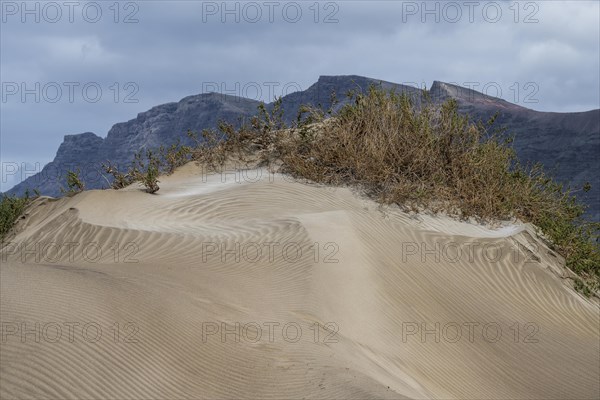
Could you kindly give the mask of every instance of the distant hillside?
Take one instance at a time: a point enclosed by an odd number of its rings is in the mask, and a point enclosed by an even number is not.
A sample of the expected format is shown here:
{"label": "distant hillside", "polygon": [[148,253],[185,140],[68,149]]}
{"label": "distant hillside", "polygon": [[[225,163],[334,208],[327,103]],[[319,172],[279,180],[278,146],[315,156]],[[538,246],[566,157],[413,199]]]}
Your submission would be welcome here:
{"label": "distant hillside", "polygon": [[65,135],[63,143],[59,147],[54,160],[45,166],[41,172],[26,179],[6,193],[21,195],[27,190],[38,189],[42,194],[55,197],[61,195],[61,188],[64,184],[66,171],[79,168],[87,189],[96,189],[106,187],[108,182],[97,173],[101,164],[108,160],[118,165],[125,165],[132,161],[135,152],[145,148],[156,148],[162,145],[169,145],[179,139],[184,143],[189,141],[186,132],[190,129],[198,132],[206,128],[216,127],[220,119],[236,123],[240,117],[248,117],[255,114],[259,101],[213,93],[187,97],[176,103],[169,103],[157,106],[139,114],[135,119],[113,125],[105,139],[90,132],[73,135]]}
{"label": "distant hillside", "polygon": [[[114,125],[104,139],[90,132],[74,135],[66,135],[53,161],[45,166],[41,172],[25,180],[6,193],[22,195],[27,189],[37,188],[42,194],[59,197],[66,170],[80,167],[87,189],[106,187],[106,181],[96,173],[100,163],[109,160],[120,165],[128,163],[137,150],[171,144],[179,139],[185,142],[187,129],[198,131],[216,127],[219,119],[235,123],[256,114],[258,101],[214,93],[186,97],[179,102],[160,105],[138,115],[135,119]],[[559,181],[578,187],[590,181],[593,189],[588,193],[580,193],[581,198],[591,206],[590,213],[593,219],[600,221],[600,164],[595,160],[600,151],[600,110],[577,113],[560,113],[538,112],[462,87],[436,81],[428,92],[430,98],[437,104],[451,98],[457,99],[460,112],[472,115],[474,119],[486,121],[498,111],[497,127],[505,126],[507,134],[515,135],[514,147],[522,161],[529,162],[541,162]],[[409,94],[416,102],[421,101],[425,92],[416,88],[359,76],[321,76],[317,82],[304,91],[289,94],[282,99],[285,121],[290,122],[296,118],[299,108],[303,104],[318,106],[328,109],[331,105],[331,93],[335,92],[339,103],[335,109],[343,105],[349,90],[366,91],[370,85],[379,85],[385,89]]]}

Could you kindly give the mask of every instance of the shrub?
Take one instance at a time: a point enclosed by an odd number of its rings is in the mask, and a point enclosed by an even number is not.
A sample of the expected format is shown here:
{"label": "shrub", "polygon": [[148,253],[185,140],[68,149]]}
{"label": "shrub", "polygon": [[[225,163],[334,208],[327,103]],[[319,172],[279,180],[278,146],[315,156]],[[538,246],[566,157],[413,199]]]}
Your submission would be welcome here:
{"label": "shrub", "polygon": [[118,190],[130,185],[135,180],[131,170],[129,170],[125,173],[121,173],[118,169],[118,167],[114,165],[109,161],[106,163],[102,164],[103,171],[109,174],[113,177],[112,183],[109,182],[112,189]]}
{"label": "shrub", "polygon": [[29,193],[27,192],[24,197],[8,196],[5,195],[1,196],[0,207],[0,242],[4,243],[4,240],[14,225],[17,220],[23,213],[30,201]]}
{"label": "shrub", "polygon": [[177,141],[168,147],[161,146],[159,149],[159,154],[161,158],[166,166],[165,172],[168,174],[172,174],[175,170],[177,168],[185,164],[190,161],[192,148],[189,146],[182,146],[180,140]]}
{"label": "shrub", "polygon": [[371,88],[366,94],[351,93],[349,102],[332,118],[326,120],[324,112],[313,109],[302,109],[309,117],[299,116],[294,129],[285,129],[281,122],[282,110],[276,105],[270,115],[264,106],[249,126],[244,126],[234,133],[230,127],[223,136],[213,134],[209,139],[215,142],[195,154],[195,160],[222,163],[234,152],[258,153],[263,163],[278,163],[282,172],[321,183],[359,187],[381,202],[398,204],[416,210],[425,207],[434,211],[445,211],[460,218],[473,217],[488,221],[515,218],[532,223],[539,227],[554,249],[566,258],[566,263],[580,278],[575,287],[583,293],[596,293],[600,287],[600,255],[598,245],[599,224],[585,221],[583,217],[585,207],[577,202],[570,188],[565,188],[548,177],[540,165],[521,165],[511,145],[512,139],[501,130],[492,129],[493,119],[486,124],[472,121],[459,113],[456,101],[450,100],[439,107],[423,101],[417,108],[409,97]]}
{"label": "shrub", "polygon": [[145,161],[143,158],[141,151],[136,154],[131,168],[130,169],[130,173],[133,177],[135,181],[142,183],[146,188],[147,193],[155,194],[159,189],[158,183],[159,183],[158,177],[160,173],[161,163],[160,159],[152,152],[154,151],[148,149],[145,153]]}
{"label": "shrub", "polygon": [[62,188],[61,191],[68,196],[72,196],[85,190],[85,186],[83,182],[80,177],[80,170],[76,169],[75,171],[67,171],[66,180],[67,185],[67,189]]}

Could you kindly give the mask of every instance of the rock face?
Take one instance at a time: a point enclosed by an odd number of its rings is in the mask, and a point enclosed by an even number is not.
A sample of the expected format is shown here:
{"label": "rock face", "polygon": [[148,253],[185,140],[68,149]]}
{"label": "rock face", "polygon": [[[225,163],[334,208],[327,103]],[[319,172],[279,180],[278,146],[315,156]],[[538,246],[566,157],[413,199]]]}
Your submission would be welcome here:
{"label": "rock face", "polygon": [[137,118],[124,123],[116,123],[108,133],[103,147],[106,151],[105,155],[116,162],[126,162],[130,160],[132,153],[145,148],[155,148],[173,143],[178,139],[185,143],[188,139],[186,134],[188,130],[199,132],[204,129],[216,127],[220,120],[237,123],[239,118],[249,117],[255,113],[259,102],[254,100],[214,93],[186,97],[177,103],[170,103],[154,107],[148,111],[138,114]]}
{"label": "rock face", "polygon": [[[289,122],[296,120],[298,111],[302,105],[307,105],[320,106],[324,110],[331,108],[334,112],[338,110],[345,104],[349,102],[347,94],[352,91],[364,93],[373,85],[388,91],[393,91],[398,94],[403,93],[407,94],[416,101],[420,101],[422,97],[422,90],[409,86],[358,76],[350,75],[352,76],[321,76],[317,82],[304,91],[292,93],[282,98],[282,107],[284,111],[284,119]],[[332,106],[332,93],[334,93],[338,105]]]}
{"label": "rock face", "polygon": [[[179,139],[185,143],[187,139],[186,132],[190,129],[197,132],[207,128],[215,128],[221,119],[235,124],[256,114],[259,101],[214,93],[186,97],[177,103],[168,103],[154,107],[127,122],[115,124],[104,139],[89,132],[76,135],[67,135],[58,150],[55,159],[44,167],[42,171],[18,184],[6,193],[21,195],[28,189],[37,188],[43,195],[60,196],[66,171],[80,168],[86,187],[91,189],[106,187],[108,182],[98,173],[100,163],[110,160],[120,166],[130,162],[134,153],[142,149],[168,145]],[[462,87],[436,81],[427,93],[432,102],[439,103],[451,98],[457,99],[460,113],[468,113],[476,120],[486,121],[498,112],[496,127],[506,127],[506,134],[515,135],[514,147],[523,162],[540,162],[560,181],[573,187],[581,187],[587,182],[592,183],[592,191],[578,194],[590,207],[589,214],[595,221],[600,221],[600,164],[595,160],[600,151],[600,110],[576,113],[560,113],[538,112]],[[348,101],[346,95],[350,90],[365,92],[372,84],[394,92],[409,94],[416,102],[420,102],[426,92],[413,87],[357,76],[323,76],[306,90],[287,95],[282,100],[284,119],[288,122],[295,120],[301,105],[321,106],[325,111],[331,107],[331,93],[335,92],[338,104],[332,108],[335,111]],[[268,104],[266,108],[272,108],[274,104]]]}
{"label": "rock face", "polygon": [[138,114],[137,118],[113,126],[104,139],[90,132],[74,135],[66,135],[53,161],[45,166],[41,172],[24,180],[6,193],[21,195],[27,190],[38,189],[41,194],[55,197],[61,195],[61,190],[65,185],[66,171],[78,169],[87,189],[96,189],[108,187],[108,182],[100,173],[101,164],[109,160],[114,164],[124,167],[132,161],[134,153],[140,150],[156,148],[162,145],[169,145],[180,139],[183,143],[190,142],[186,132],[190,129],[198,133],[203,129],[216,127],[220,119],[237,123],[239,118],[248,117],[255,114],[259,101],[213,93],[187,97],[176,103],[169,103],[157,106],[145,112]]}
{"label": "rock face", "polygon": [[[39,190],[42,195],[56,196],[61,195],[61,190],[65,185],[65,175],[66,171],[79,169],[82,175],[87,175],[91,180],[91,173],[95,173],[96,169],[91,167],[98,164],[102,159],[104,150],[103,146],[105,140],[91,132],[71,135],[65,135],[63,143],[60,146],[53,161],[45,165],[39,173],[29,177],[9,190],[6,194],[12,194],[23,195],[28,189],[31,193],[35,189]],[[90,185],[91,188],[100,186]]]}

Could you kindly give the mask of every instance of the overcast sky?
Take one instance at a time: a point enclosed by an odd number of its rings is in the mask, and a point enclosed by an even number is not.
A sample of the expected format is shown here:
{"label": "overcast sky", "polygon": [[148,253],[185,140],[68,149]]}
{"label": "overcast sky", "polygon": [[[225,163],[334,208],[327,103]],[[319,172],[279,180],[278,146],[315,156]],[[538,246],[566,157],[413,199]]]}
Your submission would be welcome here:
{"label": "overcast sky", "polygon": [[[270,101],[270,97],[309,87],[321,75],[361,75],[394,82],[430,87],[434,79],[469,86],[534,110],[572,112],[600,108],[600,10],[598,1],[458,1],[454,2],[368,1],[229,2],[183,1],[81,1],[29,2],[1,0],[1,77],[2,86],[0,152],[3,167],[9,163],[29,163],[38,169],[53,159],[64,135],[91,131],[104,138],[113,123],[126,121],[153,106],[203,92],[216,91]],[[7,179],[4,170],[0,190],[8,190],[15,182]]]}

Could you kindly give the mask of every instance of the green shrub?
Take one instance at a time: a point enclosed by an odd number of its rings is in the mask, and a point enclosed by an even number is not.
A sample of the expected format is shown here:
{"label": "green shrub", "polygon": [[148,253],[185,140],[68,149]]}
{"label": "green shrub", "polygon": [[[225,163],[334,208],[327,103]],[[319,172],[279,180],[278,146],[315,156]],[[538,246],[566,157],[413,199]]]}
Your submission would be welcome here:
{"label": "green shrub", "polygon": [[162,164],[159,158],[155,155],[153,151],[148,149],[145,153],[145,160],[141,152],[136,153],[132,166],[130,169],[130,173],[133,177],[135,181],[142,183],[146,188],[146,192],[153,194],[159,190],[158,182],[159,183],[158,177],[160,174]]}
{"label": "green shrub", "polygon": [[105,173],[112,175],[113,179],[112,183],[109,183],[112,189],[118,190],[128,186],[133,183],[135,179],[130,168],[125,174],[120,172],[117,166],[113,165],[109,160],[107,163],[102,164],[102,168]]}
{"label": "green shrub", "polygon": [[1,196],[0,207],[0,242],[4,242],[4,240],[14,225],[17,220],[23,213],[25,209],[30,202],[31,198],[29,197],[29,193],[26,193],[24,197],[8,196],[5,195]]}
{"label": "green shrub", "polygon": [[61,188],[62,193],[66,194],[68,196],[72,196],[85,190],[85,186],[83,182],[80,177],[80,170],[76,169],[75,171],[67,171],[66,180],[67,185],[67,189]]}

